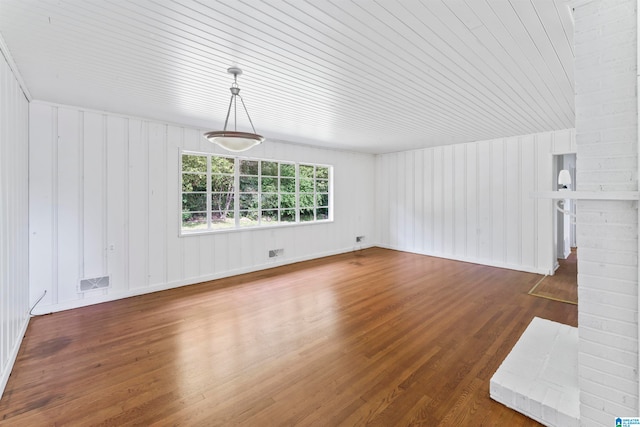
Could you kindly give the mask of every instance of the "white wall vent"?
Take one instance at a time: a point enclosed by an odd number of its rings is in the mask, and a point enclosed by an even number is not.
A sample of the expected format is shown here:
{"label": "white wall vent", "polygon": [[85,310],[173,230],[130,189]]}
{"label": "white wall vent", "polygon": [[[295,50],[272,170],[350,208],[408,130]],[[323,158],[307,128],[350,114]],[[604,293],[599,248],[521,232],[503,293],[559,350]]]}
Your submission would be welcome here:
{"label": "white wall vent", "polygon": [[273,250],[269,250],[269,258],[272,258],[282,256],[284,252],[284,249],[275,249]]}
{"label": "white wall vent", "polygon": [[110,276],[103,276],[99,277],[91,278],[81,279],[79,285],[79,291],[82,292],[98,289],[110,288]]}

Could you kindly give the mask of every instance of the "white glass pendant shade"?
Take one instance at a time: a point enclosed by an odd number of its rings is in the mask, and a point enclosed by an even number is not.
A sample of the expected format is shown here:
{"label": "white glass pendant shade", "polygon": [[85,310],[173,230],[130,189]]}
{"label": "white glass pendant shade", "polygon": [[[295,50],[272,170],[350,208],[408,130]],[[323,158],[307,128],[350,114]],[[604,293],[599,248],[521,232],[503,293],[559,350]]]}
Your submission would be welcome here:
{"label": "white glass pendant shade", "polygon": [[227,131],[213,131],[203,134],[210,141],[229,151],[238,152],[245,151],[263,142],[264,141],[264,137],[260,135],[251,133]]}
{"label": "white glass pendant shade", "polygon": [[[209,141],[215,143],[226,150],[234,152],[240,152],[245,151],[263,142],[265,138],[255,133],[255,129],[240,93],[240,89],[237,84],[237,76],[242,74],[242,70],[236,67],[232,67],[227,70],[229,74],[234,75],[234,83],[230,89],[231,93],[231,97],[223,131],[211,131],[203,134]],[[233,123],[237,123],[236,111],[238,97],[246,114],[252,129],[254,133],[244,132],[239,132],[235,129],[232,131],[227,129],[232,108],[234,112]]]}

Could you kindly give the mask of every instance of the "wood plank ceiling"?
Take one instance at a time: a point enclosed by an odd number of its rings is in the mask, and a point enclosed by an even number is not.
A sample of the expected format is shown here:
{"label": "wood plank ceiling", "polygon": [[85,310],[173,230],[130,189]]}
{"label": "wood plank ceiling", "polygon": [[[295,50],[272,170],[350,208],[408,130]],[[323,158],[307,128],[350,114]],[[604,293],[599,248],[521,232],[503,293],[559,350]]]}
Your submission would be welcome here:
{"label": "wood plank ceiling", "polygon": [[234,64],[245,70],[238,82],[257,132],[273,139],[373,153],[383,153],[574,127],[573,26],[570,8],[564,0],[422,0],[396,1],[292,0],[246,1],[174,0],[97,1],[75,0],[0,0],[0,33],[34,99],[144,117],[215,130],[222,128],[232,79],[225,69]]}

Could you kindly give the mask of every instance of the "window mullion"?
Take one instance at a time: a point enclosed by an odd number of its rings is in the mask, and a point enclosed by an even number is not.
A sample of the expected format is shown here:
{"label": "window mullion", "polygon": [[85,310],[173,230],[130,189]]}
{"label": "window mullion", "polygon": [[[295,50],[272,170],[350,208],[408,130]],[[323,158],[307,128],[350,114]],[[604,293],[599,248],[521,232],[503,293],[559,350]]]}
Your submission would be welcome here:
{"label": "window mullion", "polygon": [[299,164],[295,162],[295,222],[298,223],[300,222],[300,185],[299,168]]}
{"label": "window mullion", "polygon": [[207,157],[207,165],[206,188],[206,195],[207,199],[206,202],[206,206],[207,214],[206,212],[207,224],[207,230],[212,230],[212,195],[211,184],[212,162],[210,153]]}
{"label": "window mullion", "polygon": [[258,226],[262,226],[262,195],[261,188],[262,170],[261,172],[262,166],[262,161],[258,160],[258,170],[257,185],[258,209],[258,213],[257,211],[258,219]]}
{"label": "window mullion", "polygon": [[281,224],[282,201],[283,195],[282,197],[281,179],[282,175],[281,170],[281,162],[277,162],[276,184],[277,198],[277,205],[276,210],[277,220],[277,224]]}
{"label": "window mullion", "polygon": [[318,195],[316,183],[317,183],[316,178],[317,180],[317,166],[313,165],[313,173],[312,177],[313,181],[313,213],[313,220],[317,222],[318,200]]}
{"label": "window mullion", "polygon": [[234,160],[234,227],[239,229],[240,223],[240,199],[239,194],[240,172],[240,161],[239,157],[235,157]]}

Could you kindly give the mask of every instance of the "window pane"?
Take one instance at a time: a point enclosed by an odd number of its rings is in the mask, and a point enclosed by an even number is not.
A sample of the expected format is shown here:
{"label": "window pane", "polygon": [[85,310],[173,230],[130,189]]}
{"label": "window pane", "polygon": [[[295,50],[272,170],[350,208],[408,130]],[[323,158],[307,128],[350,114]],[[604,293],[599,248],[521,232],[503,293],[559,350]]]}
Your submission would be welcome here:
{"label": "window pane", "polygon": [[316,166],[316,178],[328,179],[329,177],[329,169],[328,167],[324,167]]}
{"label": "window pane", "polygon": [[270,224],[274,224],[278,222],[278,211],[276,210],[263,210],[262,213],[261,219],[262,223]]}
{"label": "window pane", "polygon": [[262,209],[271,209],[278,208],[278,194],[262,194]]}
{"label": "window pane", "polygon": [[280,221],[283,222],[295,222],[295,210],[291,209],[286,209],[288,210],[284,210],[280,211]]}
{"label": "window pane", "polygon": [[202,174],[184,173],[182,176],[182,192],[206,191],[206,174]]}
{"label": "window pane", "polygon": [[206,229],[207,227],[207,221],[206,212],[182,212],[182,228],[188,231]]}
{"label": "window pane", "polygon": [[329,219],[328,210],[328,208],[320,208],[316,209],[316,214],[317,220],[325,220]]}
{"label": "window pane", "polygon": [[182,198],[182,211],[187,212],[206,211],[206,193],[183,193]]}
{"label": "window pane", "polygon": [[225,175],[213,174],[211,177],[211,191],[216,192],[232,192],[234,188],[234,179],[233,175]]}
{"label": "window pane", "polygon": [[207,173],[207,156],[203,155],[182,154],[182,172],[198,172]]}
{"label": "window pane", "polygon": [[328,194],[318,194],[317,197],[317,206],[322,207],[327,207],[328,205]]}
{"label": "window pane", "polygon": [[280,178],[280,192],[289,193],[295,193],[296,190],[295,185],[295,178]]}
{"label": "window pane", "polygon": [[278,183],[277,182],[277,178],[262,178],[261,183],[262,181],[261,191],[264,192],[278,192],[277,187]]}
{"label": "window pane", "polygon": [[280,208],[295,208],[295,194],[280,194]]}
{"label": "window pane", "polygon": [[233,228],[235,225],[233,211],[225,212],[217,211],[213,211],[212,214],[212,221],[211,219],[213,229],[220,229]]}
{"label": "window pane", "polygon": [[262,168],[261,172],[262,176],[278,176],[278,163],[276,162],[269,162],[263,161],[262,164]]}
{"label": "window pane", "polygon": [[258,177],[253,177],[241,176],[240,178],[240,182],[239,184],[241,193],[242,192],[257,192],[258,190]]}
{"label": "window pane", "polygon": [[241,193],[240,196],[240,209],[244,210],[249,209],[257,209],[258,205],[258,194],[245,193]]}
{"label": "window pane", "polygon": [[308,165],[300,165],[299,168],[299,173],[300,177],[311,178],[313,178],[314,174],[314,166]]}
{"label": "window pane", "polygon": [[328,192],[328,181],[326,180],[316,180],[316,191],[319,192]]}
{"label": "window pane", "polygon": [[299,191],[302,192],[309,193],[313,193],[314,191],[314,183],[313,179],[300,179],[300,186]]}
{"label": "window pane", "polygon": [[224,212],[229,211],[233,212],[234,206],[234,193],[212,193],[212,200],[211,209],[213,210],[220,211]]}
{"label": "window pane", "polygon": [[313,221],[314,219],[314,210],[313,208],[309,208],[307,209],[300,209],[300,221],[306,222],[307,221]]}
{"label": "window pane", "polygon": [[280,164],[280,176],[295,177],[295,165],[293,164]]}
{"label": "window pane", "polygon": [[240,165],[240,174],[243,175],[258,175],[258,161],[246,160],[241,160]]}
{"label": "window pane", "polygon": [[258,225],[258,211],[256,210],[250,210],[248,211],[241,211],[240,214],[240,226],[242,227],[253,226]]}
{"label": "window pane", "polygon": [[314,199],[314,194],[300,194],[299,199],[300,203],[300,207],[311,207],[311,208],[315,206]]}
{"label": "window pane", "polygon": [[233,175],[235,168],[235,162],[233,158],[215,156],[211,156],[211,168],[212,168],[211,172],[214,174],[228,174]]}

